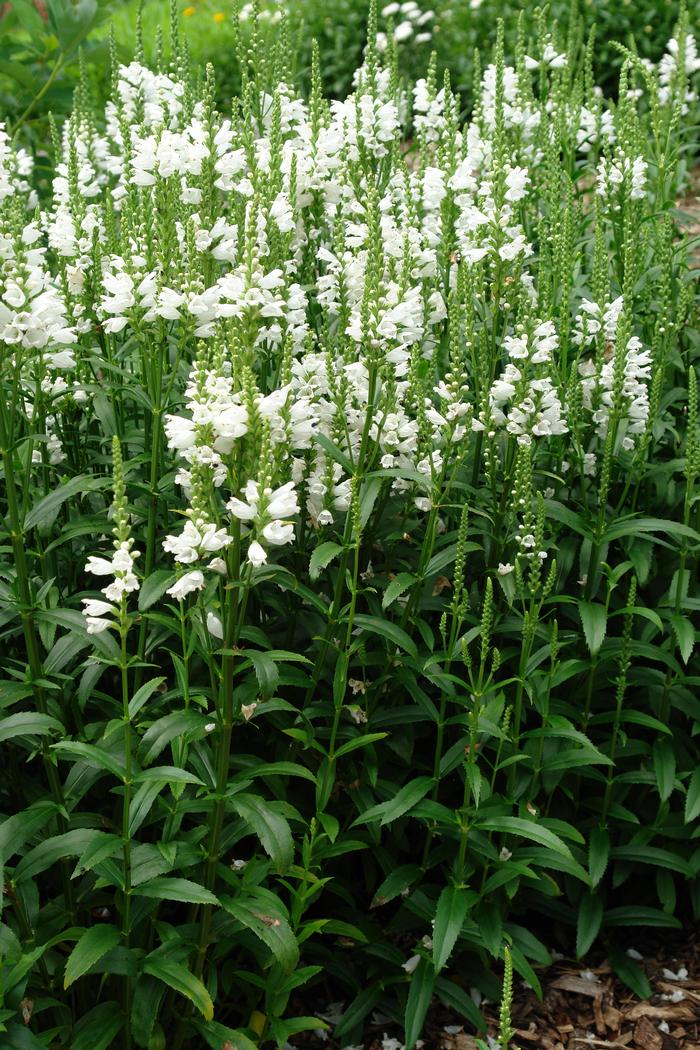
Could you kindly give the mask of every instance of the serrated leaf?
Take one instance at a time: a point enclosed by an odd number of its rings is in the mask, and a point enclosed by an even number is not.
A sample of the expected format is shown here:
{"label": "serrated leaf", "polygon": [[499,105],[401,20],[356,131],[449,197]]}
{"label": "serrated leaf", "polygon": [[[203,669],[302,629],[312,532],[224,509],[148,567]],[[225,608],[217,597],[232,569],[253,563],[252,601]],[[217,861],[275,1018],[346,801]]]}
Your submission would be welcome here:
{"label": "serrated leaf", "polygon": [[79,1019],[72,1032],[70,1045],[72,1050],[105,1050],[113,1044],[124,1023],[124,1016],[118,1003],[111,1001],[99,1004]]}
{"label": "serrated leaf", "polygon": [[158,569],[150,574],[142,583],[138,597],[138,607],[140,612],[145,612],[163,597],[167,589],[173,585],[177,578],[176,573],[169,569]]}
{"label": "serrated leaf", "polygon": [[603,906],[601,898],[596,892],[591,893],[582,893],[580,901],[577,922],[576,947],[576,955],[579,959],[586,954],[598,935],[601,925],[603,913]]}
{"label": "serrated leaf", "polygon": [[63,733],[63,728],[58,720],[50,716],[33,712],[19,712],[15,714],[7,716],[0,721],[0,743],[18,736],[37,735],[47,735],[51,733]]}
{"label": "serrated leaf", "polygon": [[196,977],[183,965],[160,955],[152,954],[145,959],[143,966],[143,972],[158,979],[178,993],[190,1000],[208,1021],[213,1018],[214,1010],[213,1003],[207,990],[201,981]]}
{"label": "serrated leaf", "polygon": [[273,695],[279,682],[279,670],[275,661],[267,652],[248,650],[246,655],[252,663],[261,693],[267,696]]}
{"label": "serrated leaf", "polygon": [[185,903],[218,905],[218,898],[209,890],[195,882],[184,878],[165,878],[156,878],[140,884],[134,891],[135,895],[147,897],[155,899],[176,901]]}
{"label": "serrated leaf", "polygon": [[86,871],[91,870],[103,861],[122,851],[123,847],[123,841],[120,836],[103,832],[94,832],[94,836],[84,851],[80,854],[71,878],[75,878]]}
{"label": "serrated leaf", "polygon": [[685,617],[678,614],[672,613],[669,617],[678,645],[682,660],[686,665],[692,654],[695,643],[695,630],[693,624]]}
{"label": "serrated leaf", "polygon": [[595,655],[599,652],[606,634],[607,622],[607,613],[604,606],[582,600],[578,602],[579,613],[587,646],[591,654]]}
{"label": "serrated leaf", "polygon": [[508,833],[537,842],[560,854],[565,857],[571,857],[570,849],[557,835],[547,828],[535,822],[522,818],[505,816],[500,818],[478,820],[478,826],[486,830]]}
{"label": "serrated leaf", "polygon": [[31,878],[46,870],[54,864],[69,856],[82,854],[95,837],[102,834],[95,830],[81,828],[50,837],[28,852],[22,859],[15,870],[14,881],[18,883],[27,878]]}
{"label": "serrated leaf", "polygon": [[395,796],[387,801],[371,807],[354,820],[354,825],[377,822],[382,826],[392,822],[408,812],[423,799],[434,784],[433,778],[428,776],[422,776],[411,781],[398,791]]}
{"label": "serrated leaf", "polygon": [[90,491],[95,491],[109,486],[112,482],[110,477],[99,478],[92,474],[81,474],[59,485],[41,499],[28,513],[24,522],[24,528],[28,530],[37,527],[45,531],[54,523],[62,505],[68,500]]}
{"label": "serrated leaf", "polygon": [[85,762],[92,767],[100,768],[110,773],[118,779],[123,780],[125,776],[125,768],[118,759],[97,746],[78,741],[62,741],[51,746],[61,755],[66,755]]}
{"label": "serrated leaf", "polygon": [[694,771],[688,784],[684,812],[684,819],[685,823],[690,823],[700,816],[700,765]]}
{"label": "serrated leaf", "polygon": [[8,862],[13,855],[21,850],[27,841],[44,828],[58,810],[55,802],[48,800],[41,800],[34,803],[21,812],[16,813],[4,820],[0,826],[0,867]]}
{"label": "serrated leaf", "polygon": [[449,884],[443,888],[437,903],[433,932],[433,961],[435,973],[439,973],[449,959],[460,933],[469,908],[479,896],[475,892],[453,884]]}
{"label": "serrated leaf", "polygon": [[421,1034],[432,998],[436,975],[432,962],[422,957],[411,977],[411,983],[407,999],[404,1022],[405,1032],[406,1050],[413,1050]]}
{"label": "serrated leaf", "polygon": [[230,800],[230,804],[260,840],[264,850],[272,860],[279,874],[285,872],[293,861],[294,846],[289,823],[265,801],[256,795],[236,793]]}
{"label": "serrated leaf", "polygon": [[397,625],[390,621],[373,616],[362,614],[357,614],[354,619],[355,626],[361,629],[381,636],[391,643],[413,656],[417,656],[417,649],[415,644],[407,633]]}
{"label": "serrated leaf", "polygon": [[151,697],[166,680],[163,676],[150,680],[142,685],[133,696],[129,703],[129,715],[131,719],[134,719],[138,713]]}
{"label": "serrated leaf", "polygon": [[382,608],[386,609],[409,588],[415,583],[417,578],[413,573],[403,572],[396,575],[389,583],[382,598]]}
{"label": "serrated leaf", "polygon": [[609,960],[614,971],[621,981],[625,984],[641,999],[649,999],[652,994],[652,988],[646,975],[639,965],[623,952],[615,948],[611,948],[608,953]]}
{"label": "serrated leaf", "polygon": [[670,796],[674,788],[676,768],[676,759],[672,741],[667,738],[655,740],[652,751],[655,776],[661,801],[665,802]]}
{"label": "serrated leaf", "polygon": [[346,755],[360,748],[366,747],[374,743],[387,737],[388,733],[369,733],[365,734],[359,734],[341,745],[335,752],[335,758],[337,759]]}
{"label": "serrated leaf", "polygon": [[343,550],[342,545],[329,541],[321,544],[312,552],[309,567],[309,576],[312,581],[317,580],[322,570],[326,568]]}
{"label": "serrated leaf", "polygon": [[591,832],[589,840],[589,855],[588,859],[591,888],[595,888],[602,878],[607,868],[610,851],[610,841],[607,829],[599,827],[594,827]]}
{"label": "serrated leaf", "polygon": [[68,988],[72,983],[84,974],[105,954],[119,943],[120,937],[119,931],[116,927],[104,924],[100,924],[85,930],[68,957],[66,964],[64,978],[64,989]]}
{"label": "serrated leaf", "polygon": [[391,872],[381,884],[375,893],[370,906],[375,907],[380,907],[389,902],[399,895],[420,877],[421,869],[417,864],[402,865]]}
{"label": "serrated leaf", "polygon": [[279,908],[273,908],[268,898],[241,897],[234,898],[222,898],[221,903],[225,910],[244,926],[252,932],[269,948],[277,962],[288,972],[296,967],[299,956],[299,950],[296,939],[289,925],[288,921]]}

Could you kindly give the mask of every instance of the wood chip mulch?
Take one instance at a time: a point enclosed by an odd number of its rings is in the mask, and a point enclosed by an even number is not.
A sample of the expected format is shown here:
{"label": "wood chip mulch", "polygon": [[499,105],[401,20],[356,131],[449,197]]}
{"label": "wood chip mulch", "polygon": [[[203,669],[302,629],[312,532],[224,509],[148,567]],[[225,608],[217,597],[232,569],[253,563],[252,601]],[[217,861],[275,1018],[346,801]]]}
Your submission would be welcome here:
{"label": "wood chip mulch", "polygon": [[[521,984],[516,987],[511,1020],[517,1031],[510,1045],[526,1050],[619,1050],[700,1050],[700,939],[697,935],[685,944],[659,949],[654,956],[638,963],[647,975],[653,991],[652,998],[641,1000],[616,978],[607,960],[590,969],[574,962],[561,961],[541,975],[543,1000]],[[442,1032],[432,1025],[423,1046],[443,1050],[476,1050],[476,1039],[463,1031],[455,1031],[456,1025],[443,1025]],[[498,1008],[494,1005],[486,1008],[490,1035],[496,1037]]]}

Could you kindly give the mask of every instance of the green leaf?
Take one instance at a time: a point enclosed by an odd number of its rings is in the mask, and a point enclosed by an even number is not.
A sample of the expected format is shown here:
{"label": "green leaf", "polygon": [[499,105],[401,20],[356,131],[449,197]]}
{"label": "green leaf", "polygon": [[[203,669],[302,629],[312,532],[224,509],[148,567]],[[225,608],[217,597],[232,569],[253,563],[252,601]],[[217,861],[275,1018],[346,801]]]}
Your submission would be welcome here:
{"label": "green leaf", "polygon": [[113,948],[119,943],[120,937],[119,931],[116,927],[104,924],[100,924],[87,929],[75,945],[66,962],[64,981],[64,989],[68,988],[72,983],[88,971],[105,953]]}
{"label": "green leaf", "polygon": [[700,814],[700,765],[694,771],[688,785],[685,804],[684,817],[685,823],[690,823],[696,819]]}
{"label": "green leaf", "polygon": [[588,857],[590,880],[592,890],[596,887],[602,878],[607,868],[610,851],[610,841],[607,829],[600,827],[594,827],[591,832],[589,840],[589,859]]}
{"label": "green leaf", "polygon": [[145,612],[161,599],[167,589],[174,584],[177,578],[176,573],[169,569],[159,569],[150,574],[143,582],[140,589],[138,599],[138,607],[141,612]]}
{"label": "green leaf", "polygon": [[669,619],[671,623],[676,637],[683,662],[687,664],[693,652],[695,641],[695,630],[693,625],[688,618],[671,612]]}
{"label": "green leaf", "polygon": [[143,972],[158,979],[178,993],[190,1000],[208,1021],[213,1019],[214,1010],[213,1003],[209,994],[203,983],[181,964],[153,952],[144,961]]}
{"label": "green leaf", "polygon": [[661,801],[665,802],[670,796],[674,788],[676,768],[676,760],[672,741],[667,738],[655,740],[653,747],[653,762],[657,785]]}
{"label": "green leaf", "polygon": [[460,1016],[466,1019],[477,1031],[482,1032],[486,1031],[486,1023],[483,1016],[469,994],[454,982],[443,977],[436,977],[434,991],[440,1000],[457,1012]]}
{"label": "green leaf", "polygon": [[689,878],[693,875],[692,867],[683,857],[665,849],[645,844],[628,844],[611,848],[611,858],[636,864],[648,864],[673,870]]}
{"label": "green leaf", "polygon": [[579,612],[586,642],[591,655],[596,655],[600,650],[605,636],[607,624],[607,613],[604,606],[582,600],[578,602]]}
{"label": "green leaf", "polygon": [[85,850],[81,853],[71,878],[75,878],[86,871],[91,870],[103,861],[110,858],[123,850],[123,839],[118,835],[101,832],[94,832],[93,837]]}
{"label": "green leaf", "polygon": [[112,484],[111,477],[97,477],[93,474],[81,474],[59,485],[37,503],[27,515],[24,522],[24,529],[28,530],[37,527],[41,530],[47,530],[54,523],[62,505],[68,500],[74,497],[79,497],[88,492],[108,487]]}
{"label": "green leaf", "polygon": [[416,582],[416,576],[407,572],[403,572],[398,574],[391,580],[386,589],[382,598],[382,608],[386,609],[402,594]]}
{"label": "green leaf", "polygon": [[354,822],[353,826],[360,824],[371,823],[379,820],[381,827],[398,819],[412,809],[416,804],[422,800],[434,784],[433,778],[428,776],[422,776],[411,781],[398,791],[392,799],[371,807],[359,816]]}
{"label": "green leaf", "polygon": [[370,733],[366,734],[359,734],[341,745],[335,752],[335,758],[337,759],[346,755],[360,748],[366,747],[378,741],[387,737],[388,733]]}
{"label": "green leaf", "polygon": [[14,880],[18,884],[25,879],[34,877],[68,856],[82,854],[95,837],[101,834],[95,830],[81,828],[50,837],[28,852],[19,863],[15,871]]}
{"label": "green leaf", "polygon": [[328,541],[321,544],[314,550],[311,556],[309,568],[309,576],[312,581],[317,580],[322,570],[326,568],[342,551],[343,547],[336,543]]}
{"label": "green leaf", "polygon": [[152,724],[142,738],[139,748],[144,765],[149,765],[172,741],[189,733],[203,730],[207,720],[202,714],[189,710],[173,712],[164,716]]}
{"label": "green leaf", "polygon": [[579,959],[586,954],[598,935],[601,925],[603,913],[603,906],[600,894],[594,893],[583,893],[580,901],[577,922],[576,947],[576,955]]}
{"label": "green leaf", "polygon": [[520,837],[532,840],[566,857],[571,857],[571,852],[562,839],[547,828],[533,821],[521,818],[504,816],[499,818],[489,819],[478,818],[478,826],[484,830],[515,834]]}
{"label": "green leaf", "polygon": [[70,1044],[71,1050],[105,1050],[113,1045],[117,1035],[123,1027],[124,1017],[120,1005],[114,1001],[102,1002],[80,1018],[72,1032]]}
{"label": "green leaf", "polygon": [[230,804],[259,839],[265,851],[272,860],[279,874],[285,872],[293,862],[294,846],[289,824],[281,815],[262,799],[254,795],[237,793],[230,800]]}
{"label": "green leaf", "polygon": [[137,691],[129,702],[129,715],[131,719],[134,719],[138,713],[151,697],[156,690],[167,680],[163,677],[158,677],[143,684]]}
{"label": "green leaf", "polygon": [[63,741],[52,745],[52,748],[62,755],[66,755],[83,761],[95,768],[100,768],[112,774],[118,779],[123,781],[125,776],[125,768],[116,758],[97,746],[77,741]]}
{"label": "green leaf", "polygon": [[258,1050],[258,1042],[253,1040],[241,1030],[229,1028],[215,1021],[211,1021],[204,1025],[196,1020],[192,1023],[204,1042],[200,1043],[203,1048],[205,1042],[213,1050],[220,1050],[228,1044],[230,1050]]}
{"label": "green leaf", "polygon": [[334,1031],[335,1038],[345,1040],[350,1033],[355,1032],[360,1033],[365,1019],[375,1007],[381,996],[381,991],[379,987],[371,985],[362,989],[344,1012],[340,1021]]}
{"label": "green leaf", "polygon": [[63,727],[57,719],[47,715],[31,712],[19,712],[4,718],[0,722],[0,742],[19,736],[36,735],[47,735],[51,733],[63,733]]}
{"label": "green leaf", "polygon": [[433,961],[435,973],[439,973],[447,962],[458,938],[468,911],[478,895],[464,887],[449,884],[443,888],[437,903],[433,934]]}
{"label": "green leaf", "polygon": [[380,907],[394,899],[399,895],[420,877],[421,869],[417,864],[400,865],[389,874],[376,891],[371,903],[371,908]]}
{"label": "green leaf", "polygon": [[27,841],[44,828],[56,813],[57,807],[53,801],[47,800],[41,800],[34,803],[21,812],[16,813],[4,820],[0,826],[0,867],[8,862],[14,854],[20,852]]}
{"label": "green leaf", "polygon": [[407,999],[404,1022],[406,1050],[412,1050],[420,1036],[431,1001],[436,977],[435,971],[431,962],[422,957],[411,977],[411,983]]}
{"label": "green leaf", "polygon": [[679,929],[683,926],[679,919],[658,909],[642,906],[628,905],[609,909],[604,913],[603,920],[605,926],[618,927],[633,927],[642,926],[674,928]]}
{"label": "green leaf", "polygon": [[383,637],[391,643],[413,656],[417,655],[416,645],[404,630],[390,621],[364,614],[357,614],[354,619],[355,626]]}
{"label": "green leaf", "polygon": [[660,532],[678,538],[688,538],[700,543],[700,536],[694,529],[677,521],[646,517],[631,517],[620,519],[610,525],[603,536],[601,542],[608,543],[628,535],[636,536],[645,532],[653,533]]}
{"label": "green leaf", "polygon": [[641,999],[649,999],[653,993],[651,985],[646,975],[639,965],[624,952],[613,947],[608,952],[608,957],[614,971],[621,981],[626,985]]}
{"label": "green leaf", "polygon": [[296,939],[286,918],[279,907],[273,908],[268,898],[242,897],[234,898],[222,898],[221,903],[225,910],[244,926],[250,930],[269,948],[276,960],[285,970],[290,971],[296,967],[299,956],[299,950]]}
{"label": "green leaf", "polygon": [[184,878],[156,878],[141,884],[133,891],[135,895],[156,899],[176,901],[185,903],[218,905],[218,898],[209,890],[195,882]]}
{"label": "green leaf", "polygon": [[351,476],[355,473],[353,465],[349,458],[328,438],[319,432],[315,432],[314,437],[314,441],[321,446],[328,455],[342,466],[344,471],[347,475]]}
{"label": "green leaf", "polygon": [[203,786],[204,782],[198,777],[187,770],[172,766],[156,766],[143,771],[134,776],[133,783],[136,784],[153,781],[157,781],[166,784],[174,783],[189,784]]}
{"label": "green leaf", "polygon": [[261,693],[268,696],[272,695],[275,691],[279,682],[279,670],[274,659],[266,652],[251,650],[247,650],[246,655],[252,663]]}

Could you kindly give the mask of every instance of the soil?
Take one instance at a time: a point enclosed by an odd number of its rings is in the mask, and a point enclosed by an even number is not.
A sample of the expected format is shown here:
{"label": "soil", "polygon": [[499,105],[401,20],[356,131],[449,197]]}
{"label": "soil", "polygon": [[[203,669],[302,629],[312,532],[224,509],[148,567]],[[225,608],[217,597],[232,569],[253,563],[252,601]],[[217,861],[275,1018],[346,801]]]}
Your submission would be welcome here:
{"label": "soil", "polygon": [[[679,932],[644,930],[645,941],[636,941],[643,957],[632,947],[628,953],[646,975],[653,994],[641,999],[616,977],[608,960],[601,956],[585,962],[562,959],[538,973],[543,992],[541,1001],[530,987],[516,976],[511,1019],[515,1030],[509,1050],[700,1050],[700,926],[696,925]],[[434,1000],[419,1047],[423,1050],[480,1050],[476,1035],[453,1013]],[[375,1015],[366,1029],[363,1041],[352,1050],[398,1050],[402,1048],[401,1033],[388,1020]],[[497,1050],[499,1004],[482,1002],[481,1009],[488,1023],[488,1037],[481,1035],[493,1050]],[[295,1046],[309,1050],[341,1050],[342,1045],[331,1038],[321,1040],[310,1032],[292,1039]]]}

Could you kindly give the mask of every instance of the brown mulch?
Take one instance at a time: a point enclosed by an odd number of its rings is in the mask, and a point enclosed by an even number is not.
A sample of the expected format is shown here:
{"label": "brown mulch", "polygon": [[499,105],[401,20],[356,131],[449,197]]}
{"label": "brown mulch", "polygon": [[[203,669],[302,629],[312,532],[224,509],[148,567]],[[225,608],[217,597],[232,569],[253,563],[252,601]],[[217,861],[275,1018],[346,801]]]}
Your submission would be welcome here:
{"label": "brown mulch", "polygon": [[[700,938],[697,933],[684,943],[660,945],[654,955],[639,962],[650,982],[654,994],[647,1000],[640,999],[616,978],[608,962],[587,969],[580,962],[560,961],[541,975],[543,997],[540,1002],[533,992],[522,985],[517,986],[511,1016],[516,1032],[511,1045],[527,1050],[619,1050],[700,1050]],[[442,1030],[429,1032],[424,1046],[443,1050],[477,1050],[474,1037],[450,1028],[450,1034]],[[496,1005],[486,1008],[490,1035],[497,1036],[498,1009]]]}
{"label": "brown mulch", "polygon": [[[599,956],[585,962],[563,959],[547,969],[537,969],[543,995],[541,1000],[516,974],[511,1020],[516,1033],[510,1043],[511,1050],[690,1050],[700,1050],[700,927],[692,926],[681,933],[644,930],[645,940],[637,942],[645,957],[635,962],[645,973],[653,990],[650,999],[641,999],[616,977],[608,960]],[[459,1017],[434,999],[419,1046],[424,1050],[478,1050],[477,1039]],[[402,1046],[401,1036],[389,1019],[375,1016],[369,1019],[360,1046],[365,1050],[392,1050]],[[345,1044],[307,1032],[293,1039],[294,1046],[308,1050],[339,1050]],[[490,1045],[498,1036],[499,1003],[482,1003],[481,1008],[487,1022]]]}

